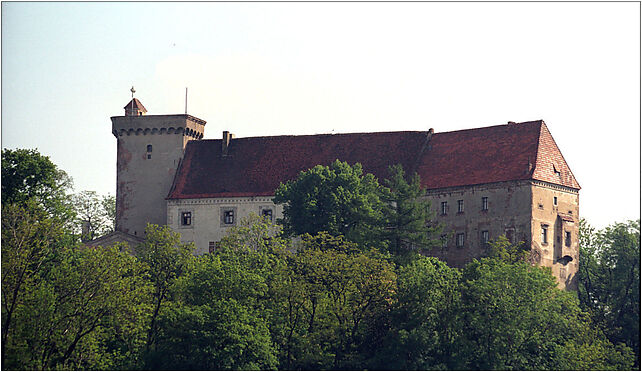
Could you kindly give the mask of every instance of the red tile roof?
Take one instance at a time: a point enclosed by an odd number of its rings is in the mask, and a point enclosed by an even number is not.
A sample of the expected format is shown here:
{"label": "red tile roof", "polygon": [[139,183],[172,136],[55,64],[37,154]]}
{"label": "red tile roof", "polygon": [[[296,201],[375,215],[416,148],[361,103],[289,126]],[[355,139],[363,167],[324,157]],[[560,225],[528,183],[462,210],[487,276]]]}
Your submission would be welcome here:
{"label": "red tile roof", "polygon": [[[433,134],[425,149],[428,132],[411,131],[397,132],[336,134],[237,138],[231,140],[227,156],[221,156],[222,140],[201,140],[188,142],[183,160],[176,175],[169,199],[248,196],[271,196],[280,183],[297,177],[300,172],[319,164],[327,165],[337,159],[353,164],[357,162],[361,163],[365,172],[372,173],[381,180],[388,176],[387,166],[400,163],[408,171],[416,170],[421,177],[423,186],[430,189],[515,180],[537,179],[579,189],[579,185],[570,171],[542,120],[536,121]],[[556,164],[562,176],[557,176],[551,164]]]}
{"label": "red tile roof", "polygon": [[148,112],[147,111],[140,101],[136,98],[133,98],[127,105],[122,108],[127,109],[129,109],[134,108],[144,112]]}

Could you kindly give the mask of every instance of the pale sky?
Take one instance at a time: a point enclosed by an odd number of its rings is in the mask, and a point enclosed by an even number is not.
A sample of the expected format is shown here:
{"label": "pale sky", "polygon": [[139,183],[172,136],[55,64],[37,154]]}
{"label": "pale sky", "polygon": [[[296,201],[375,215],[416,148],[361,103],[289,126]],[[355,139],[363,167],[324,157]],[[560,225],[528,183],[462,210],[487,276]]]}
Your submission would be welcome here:
{"label": "pale sky", "polygon": [[544,119],[580,185],[580,215],[597,227],[640,217],[640,3],[157,3],[26,3],[2,2],[2,148],[36,148],[73,177],[76,191],[87,190],[116,194],[116,140],[111,133],[111,116],[123,115],[132,84],[149,114],[183,113],[185,90],[188,86],[188,113],[207,121],[205,138],[219,138],[225,129],[240,137],[295,134],[336,133],[433,129],[437,132]]}

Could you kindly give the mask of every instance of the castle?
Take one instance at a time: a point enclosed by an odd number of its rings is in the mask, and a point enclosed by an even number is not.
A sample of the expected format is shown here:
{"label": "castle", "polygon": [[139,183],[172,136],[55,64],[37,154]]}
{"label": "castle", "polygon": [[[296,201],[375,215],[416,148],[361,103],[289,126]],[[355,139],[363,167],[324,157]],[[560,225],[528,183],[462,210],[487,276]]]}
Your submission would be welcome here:
{"label": "castle", "polygon": [[540,265],[550,267],[561,288],[576,289],[578,268],[579,186],[544,122],[540,120],[448,132],[414,131],[236,138],[226,130],[218,140],[203,140],[205,121],[190,115],[146,115],[146,110],[138,99],[134,98],[125,106],[125,116],[112,116],[112,132],[117,140],[117,179],[116,232],[94,241],[92,245],[107,244],[117,241],[127,241],[131,246],[141,241],[147,223],[167,225],[181,234],[181,240],[195,242],[198,254],[212,251],[228,229],[252,212],[272,220],[282,216],[282,207],[271,202],[279,183],[295,178],[299,172],[319,164],[327,165],[337,159],[353,164],[360,162],[365,170],[380,179],[386,178],[388,165],[401,164],[408,173],[417,172],[435,211],[437,221],[445,225],[444,246],[433,253],[454,266],[461,266],[483,254],[486,243],[504,234],[513,242],[523,241],[531,247],[531,259]]}

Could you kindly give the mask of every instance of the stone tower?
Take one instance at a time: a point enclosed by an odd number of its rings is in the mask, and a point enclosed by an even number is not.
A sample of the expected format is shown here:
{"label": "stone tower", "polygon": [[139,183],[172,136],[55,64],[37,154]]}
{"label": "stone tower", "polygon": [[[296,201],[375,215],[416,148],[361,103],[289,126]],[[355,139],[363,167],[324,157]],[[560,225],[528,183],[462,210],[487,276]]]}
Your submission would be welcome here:
{"label": "stone tower", "polygon": [[182,159],[185,146],[188,141],[202,139],[206,121],[186,114],[168,115],[146,115],[147,111],[138,99],[133,98],[125,107],[125,115],[111,117],[113,134],[117,139],[117,164],[116,231],[122,232],[142,237],[147,223],[162,225],[166,224],[167,209],[166,202],[176,171]]}

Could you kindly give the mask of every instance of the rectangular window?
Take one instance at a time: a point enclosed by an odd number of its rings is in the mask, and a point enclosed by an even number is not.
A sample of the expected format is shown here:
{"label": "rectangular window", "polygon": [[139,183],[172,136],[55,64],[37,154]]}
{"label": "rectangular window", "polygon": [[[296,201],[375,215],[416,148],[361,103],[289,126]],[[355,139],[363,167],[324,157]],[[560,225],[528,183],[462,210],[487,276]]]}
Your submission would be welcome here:
{"label": "rectangular window", "polygon": [[263,218],[267,221],[272,222],[273,213],[272,209],[263,209],[261,212]]}
{"label": "rectangular window", "polygon": [[458,200],[458,213],[463,213],[464,211],[464,201],[462,200]]}
{"label": "rectangular window", "polygon": [[488,197],[482,197],[482,211],[487,211],[488,209]]}
{"label": "rectangular window", "polygon": [[443,201],[445,202],[441,202],[441,215],[446,215],[447,213],[447,202]]}
{"label": "rectangular window", "polygon": [[571,245],[571,232],[567,231],[565,233],[565,245],[568,247],[572,246]]}
{"label": "rectangular window", "polygon": [[548,242],[547,233],[548,229],[548,225],[543,225],[545,224],[541,225],[541,240],[542,244],[547,244]]}
{"label": "rectangular window", "polygon": [[147,146],[147,152],[151,153],[152,151],[152,145],[150,144],[148,145]]}
{"label": "rectangular window", "polygon": [[219,247],[219,242],[211,241],[209,243],[209,253],[214,253]]}
{"label": "rectangular window", "polygon": [[481,240],[482,246],[485,246],[489,241],[489,231],[485,230],[481,232]]}
{"label": "rectangular window", "polygon": [[184,226],[190,226],[192,222],[192,216],[191,212],[182,212],[181,215],[181,225]]}
{"label": "rectangular window", "polygon": [[456,236],[456,243],[458,248],[462,248],[464,246],[465,242],[465,234],[463,233],[458,233]]}
{"label": "rectangular window", "polygon": [[558,202],[558,201],[557,197],[554,197],[554,205],[557,206]]}
{"label": "rectangular window", "polygon": [[235,220],[234,211],[232,210],[228,210],[224,212],[224,223],[227,224],[234,224],[234,218]]}
{"label": "rectangular window", "polygon": [[448,235],[444,234],[440,237],[442,244],[442,248],[444,248],[444,249],[448,247]]}

